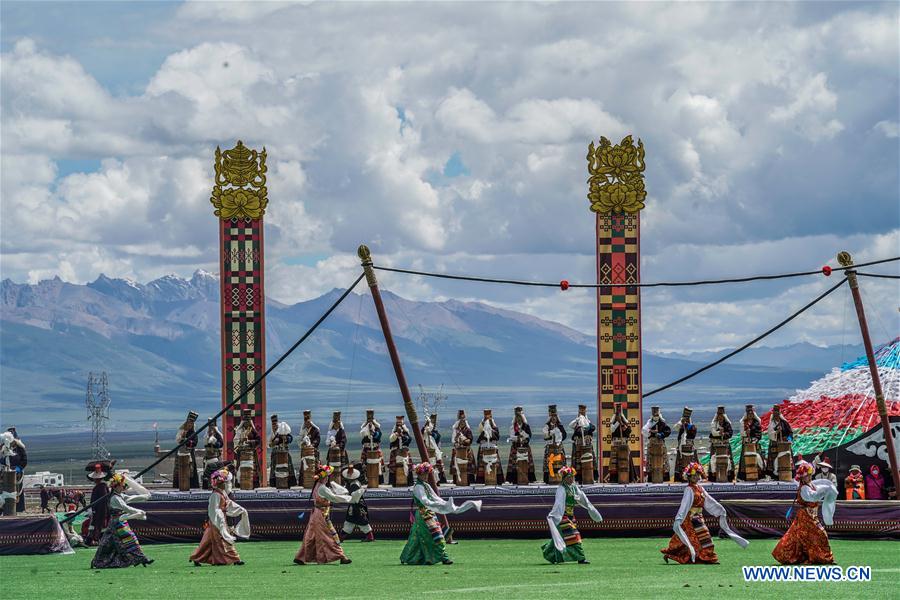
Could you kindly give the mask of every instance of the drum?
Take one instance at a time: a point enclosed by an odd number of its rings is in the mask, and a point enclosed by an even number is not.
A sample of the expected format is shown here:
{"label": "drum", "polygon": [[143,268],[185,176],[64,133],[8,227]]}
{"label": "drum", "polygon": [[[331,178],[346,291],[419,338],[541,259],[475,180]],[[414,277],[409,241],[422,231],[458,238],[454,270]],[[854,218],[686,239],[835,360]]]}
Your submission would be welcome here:
{"label": "drum", "polygon": [[338,447],[329,447],[327,455],[327,463],[334,469],[335,475],[334,480],[342,484],[343,484],[343,477],[339,474],[344,467],[342,450]]}
{"label": "drum", "polygon": [[516,481],[517,485],[529,485],[530,458],[530,454],[526,448],[518,448],[515,455],[516,465]]}
{"label": "drum", "polygon": [[481,457],[484,464],[484,485],[496,486],[498,479],[498,472],[501,467],[499,459],[499,451],[495,448],[484,448],[482,451]]}
{"label": "drum", "polygon": [[311,489],[315,483],[316,458],[315,448],[310,445],[305,445],[301,447],[301,461],[300,472],[301,470],[300,484],[302,487]]}
{"label": "drum", "polygon": [[221,449],[213,446],[205,446],[204,453],[204,460],[206,461],[221,457]]}
{"label": "drum", "polygon": [[406,448],[401,448],[397,453],[395,458],[394,477],[394,487],[406,487],[410,485],[408,478],[408,467],[410,459],[409,450]]}
{"label": "drum", "polygon": [[694,455],[694,446],[692,441],[684,442],[680,447],[680,454],[676,456],[675,475],[675,481],[684,481],[682,473],[684,469],[690,462],[695,460]]}
{"label": "drum", "polygon": [[579,473],[582,484],[591,484],[595,483],[594,472],[594,462],[593,445],[589,437],[585,437],[584,443],[579,443],[576,447],[576,454],[573,458],[573,465]]}
{"label": "drum", "polygon": [[617,482],[620,484],[626,484],[630,482],[631,461],[630,450],[627,440],[614,440],[613,444],[617,475]]}
{"label": "drum", "polygon": [[547,447],[545,455],[547,459],[548,484],[559,484],[561,480],[558,470],[565,465],[565,455],[560,450],[559,446],[550,443]]}
{"label": "drum", "polygon": [[777,476],[779,481],[792,481],[793,477],[792,444],[789,442],[774,442],[776,455],[775,460],[776,464],[772,471],[777,471]]}
{"label": "drum", "polygon": [[759,478],[759,449],[756,443],[747,442],[743,444],[742,468],[745,481],[757,481]]}
{"label": "drum", "polygon": [[462,447],[454,450],[453,455],[452,475],[455,486],[469,486],[469,451],[468,447]]}
{"label": "drum", "polygon": [[380,485],[382,471],[383,455],[380,449],[372,449],[366,451],[366,464],[367,484],[369,488],[378,488]]}
{"label": "drum", "polygon": [[289,451],[283,447],[277,447],[273,453],[274,463],[273,467],[275,476],[275,485],[276,489],[289,489],[289,479],[290,475],[289,458]]}
{"label": "drum", "polygon": [[177,454],[176,459],[178,474],[178,487],[179,491],[190,491],[191,475],[191,467],[192,467],[190,454]]}
{"label": "drum", "polygon": [[239,451],[239,484],[241,490],[250,490],[254,489],[253,483],[254,477],[254,449],[248,448]]}
{"label": "drum", "polygon": [[710,468],[711,473],[715,477],[714,481],[719,482],[727,482],[729,479],[729,472],[731,469],[730,450],[728,442],[722,441],[714,441],[711,443]]}
{"label": "drum", "polygon": [[3,516],[16,516],[17,512],[16,507],[16,500],[15,496],[17,491],[16,478],[16,474],[14,470],[9,471],[3,471],[0,477],[0,491],[7,492],[14,495],[12,498],[6,497],[3,506]]}
{"label": "drum", "polygon": [[664,440],[657,438],[651,438],[648,443],[648,458],[650,483],[663,483],[665,480],[665,467],[667,455],[667,448]]}

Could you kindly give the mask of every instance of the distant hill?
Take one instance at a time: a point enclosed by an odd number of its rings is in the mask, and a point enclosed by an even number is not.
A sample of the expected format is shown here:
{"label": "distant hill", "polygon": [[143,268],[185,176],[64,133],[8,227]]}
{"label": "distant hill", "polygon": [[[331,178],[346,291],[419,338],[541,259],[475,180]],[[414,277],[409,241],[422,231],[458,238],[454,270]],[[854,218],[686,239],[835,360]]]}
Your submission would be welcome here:
{"label": "distant hill", "polygon": [[[0,384],[3,423],[26,428],[40,427],[44,433],[85,428],[84,393],[87,371],[108,371],[112,401],[110,430],[130,431],[177,423],[190,408],[211,415],[220,404],[218,278],[199,270],[189,280],[170,275],[145,284],[102,276],[87,285],[70,284],[56,278],[31,285],[4,280],[0,286]],[[578,402],[591,403],[596,389],[596,351],[592,337],[554,322],[476,302],[415,302],[386,291],[382,292],[410,385],[421,384],[432,390],[443,384],[451,400],[440,410],[447,423],[458,407],[474,412],[491,407],[504,423],[518,403],[536,420],[544,418],[547,403],[557,403],[564,416],[572,415]],[[267,385],[269,408],[297,423],[304,408],[312,408],[323,423],[332,409],[344,410],[347,423],[356,424],[370,406],[386,421],[403,409],[371,298],[352,294],[308,341],[272,375]],[[791,347],[753,349],[677,388],[654,397],[673,418],[685,402],[702,412],[721,402],[736,408],[745,402],[769,403],[778,401],[839,363],[840,348],[820,349],[803,344]],[[291,305],[267,301],[267,355],[271,365],[324,311],[342,291],[336,289],[316,299]],[[711,359],[715,354],[662,355],[644,353],[645,392],[681,376]],[[848,361],[859,351],[844,349]]]}

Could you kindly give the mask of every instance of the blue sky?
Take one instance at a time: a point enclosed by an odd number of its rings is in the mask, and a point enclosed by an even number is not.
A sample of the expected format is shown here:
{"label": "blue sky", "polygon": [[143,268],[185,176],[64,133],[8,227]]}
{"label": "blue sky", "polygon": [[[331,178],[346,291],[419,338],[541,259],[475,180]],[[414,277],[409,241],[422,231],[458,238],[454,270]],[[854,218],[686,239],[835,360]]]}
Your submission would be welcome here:
{"label": "blue sky", "polygon": [[[359,3],[4,3],[0,6],[2,63],[2,182],[0,268],[4,277],[31,282],[57,275],[79,283],[107,275],[146,280],[168,273],[188,275],[197,268],[216,270],[216,232],[209,200],[213,150],[237,140],[268,149],[270,204],[267,215],[268,295],[285,303],[311,298],[354,278],[356,245],[366,241],[382,263],[443,271],[547,280],[590,281],[593,276],[592,215],[587,211],[585,155],[589,141],[633,134],[647,147],[647,207],[642,214],[643,279],[688,279],[816,268],[847,248],[861,260],[900,254],[898,9],[895,3],[758,3],[365,4]],[[694,350],[735,346],[818,294],[828,281],[812,281],[649,292],[644,295],[644,331],[649,348]],[[385,286],[415,299],[478,299],[592,331],[593,300],[588,292],[537,292],[385,275]],[[834,298],[772,342],[838,343],[847,337],[846,299]],[[897,335],[897,288],[891,280],[866,280],[866,293],[883,336]]]}

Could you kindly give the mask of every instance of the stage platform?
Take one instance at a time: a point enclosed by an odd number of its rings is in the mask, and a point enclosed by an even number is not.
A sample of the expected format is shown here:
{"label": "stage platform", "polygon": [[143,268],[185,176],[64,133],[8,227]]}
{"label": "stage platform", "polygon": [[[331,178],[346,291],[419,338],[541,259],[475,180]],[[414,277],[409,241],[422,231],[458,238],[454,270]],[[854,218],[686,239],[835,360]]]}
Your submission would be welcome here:
{"label": "stage platform", "polygon": [[39,515],[25,515],[13,517],[0,517],[0,555],[47,554],[73,552],[55,516],[47,514]]}
{"label": "stage platform", "polygon": [[[440,487],[441,496],[460,500],[483,500],[483,510],[450,517],[450,523],[459,538],[543,538],[549,536],[546,517],[554,501],[556,486],[505,486]],[[671,535],[673,520],[681,501],[685,484],[635,484],[631,485],[591,485],[582,487],[604,517],[603,523],[595,523],[580,509],[576,509],[579,528],[586,537],[646,537]],[[704,486],[727,509],[732,527],[743,535],[751,537],[778,537],[789,526],[785,516],[796,495],[796,484],[791,481],[729,484],[708,484]],[[146,521],[133,521],[131,525],[143,543],[195,542],[200,539],[206,515],[209,491],[197,490],[192,492],[154,491],[150,501],[136,505],[149,513]],[[253,540],[300,540],[311,509],[310,489],[279,490],[263,488],[255,491],[235,491],[235,499],[249,511]],[[828,528],[829,534],[836,538],[900,539],[900,501],[838,501],[834,526]],[[365,495],[376,538],[403,538],[408,535],[412,502],[410,488],[381,488],[368,490]],[[340,529],[347,509],[339,504],[332,512],[333,523]],[[714,534],[718,529],[717,521],[707,517],[707,523]]]}

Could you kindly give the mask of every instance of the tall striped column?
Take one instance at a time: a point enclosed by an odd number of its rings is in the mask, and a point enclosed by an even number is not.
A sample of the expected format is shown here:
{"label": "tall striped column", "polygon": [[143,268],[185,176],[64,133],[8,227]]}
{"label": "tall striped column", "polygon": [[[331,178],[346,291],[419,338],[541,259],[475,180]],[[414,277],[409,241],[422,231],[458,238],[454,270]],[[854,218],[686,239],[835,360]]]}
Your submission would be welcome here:
{"label": "tall striped column", "polygon": [[[216,179],[211,198],[219,224],[220,258],[220,296],[222,357],[222,407],[228,406],[257,379],[261,376],[265,369],[264,218],[267,201],[265,151],[250,150],[239,140],[234,148],[224,151],[216,148],[215,169]],[[235,428],[240,421],[242,409],[250,409],[255,427],[260,435],[258,484],[266,485],[266,421],[265,384],[264,380],[222,416],[225,439],[225,459],[234,459],[233,437]]]}
{"label": "tall striped column", "polygon": [[599,465],[601,482],[608,471],[612,454],[611,421],[615,413],[615,404],[620,402],[631,429],[629,441],[635,471],[642,474],[641,468],[643,449],[640,436],[642,417],[640,288],[635,285],[640,282],[640,214],[646,194],[643,181],[644,151],[641,140],[634,146],[631,136],[627,136],[615,147],[605,137],[601,137],[599,146],[589,145],[588,157],[590,210],[596,214],[596,270],[598,284],[609,284],[597,289],[597,329],[598,373],[597,405],[599,429]]}

